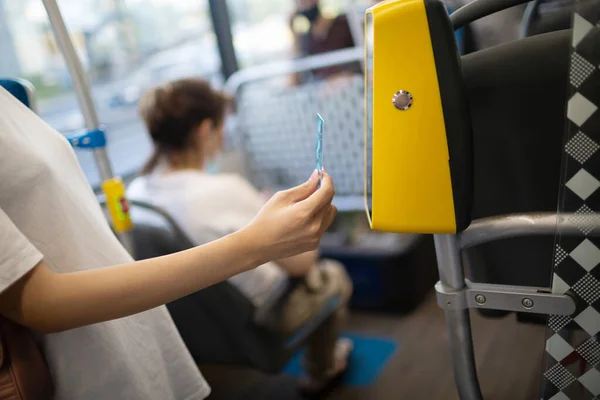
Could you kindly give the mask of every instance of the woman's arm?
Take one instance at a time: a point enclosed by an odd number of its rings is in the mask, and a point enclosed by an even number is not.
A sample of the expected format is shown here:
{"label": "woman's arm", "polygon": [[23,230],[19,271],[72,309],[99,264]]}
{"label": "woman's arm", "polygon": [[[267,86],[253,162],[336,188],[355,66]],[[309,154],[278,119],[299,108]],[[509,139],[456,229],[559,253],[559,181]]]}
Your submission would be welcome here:
{"label": "woman's arm", "polygon": [[0,295],[0,313],[23,325],[44,333],[60,331],[131,315],[169,302],[257,266],[260,261],[260,246],[249,238],[247,232],[241,231],[216,241],[185,251],[162,257],[110,267],[73,273],[55,273],[42,261],[28,274]]}
{"label": "woman's arm", "polygon": [[223,238],[196,248],[162,257],[94,270],[62,274],[55,273],[43,262],[0,294],[0,314],[34,330],[42,332],[55,332],[135,314],[172,301],[274,259],[286,258],[316,248],[323,233],[335,218],[336,210],[331,204],[334,192],[333,184],[329,176],[324,176],[321,188],[316,191],[317,181],[314,174],[310,180],[301,186],[276,194],[265,206],[249,226]]}
{"label": "woman's arm", "polygon": [[313,250],[295,256],[282,259],[276,260],[277,265],[287,272],[287,274],[293,277],[302,277],[306,276],[311,269],[316,265],[318,258],[318,251]]}

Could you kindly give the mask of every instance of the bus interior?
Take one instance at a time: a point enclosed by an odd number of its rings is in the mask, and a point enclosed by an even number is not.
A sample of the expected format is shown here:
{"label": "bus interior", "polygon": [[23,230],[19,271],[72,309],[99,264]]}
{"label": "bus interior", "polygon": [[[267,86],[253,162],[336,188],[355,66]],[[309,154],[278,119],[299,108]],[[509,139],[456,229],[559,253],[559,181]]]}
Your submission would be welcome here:
{"label": "bus interior", "polygon": [[[320,0],[320,12],[347,25],[348,44],[328,51],[312,51],[305,41],[311,22],[297,16],[295,0],[201,0],[170,2],[159,0],[0,0],[0,84],[67,138],[117,237],[137,261],[190,249],[196,245],[168,212],[150,203],[126,198],[125,190],[153,149],[137,107],[144,90],[179,78],[202,78],[234,100],[225,121],[225,138],[219,173],[239,174],[261,191],[272,193],[301,184],[314,168],[315,115],[324,116],[323,163],[335,182],[338,216],[319,244],[320,258],[340,261],[353,282],[350,316],[343,334],[354,342],[348,369],[339,383],[321,396],[325,399],[538,399],[600,399],[600,222],[596,214],[600,207],[600,111],[600,3],[596,0],[475,0],[464,2],[456,0]],[[166,305],[183,339],[212,389],[210,399],[303,399],[297,388],[305,339],[318,322],[312,321],[286,340],[258,325],[255,307],[229,282],[225,281]],[[273,313],[299,281],[292,277],[266,301]],[[328,304],[315,318],[322,322],[332,311]],[[422,8],[427,26],[410,13]]]}

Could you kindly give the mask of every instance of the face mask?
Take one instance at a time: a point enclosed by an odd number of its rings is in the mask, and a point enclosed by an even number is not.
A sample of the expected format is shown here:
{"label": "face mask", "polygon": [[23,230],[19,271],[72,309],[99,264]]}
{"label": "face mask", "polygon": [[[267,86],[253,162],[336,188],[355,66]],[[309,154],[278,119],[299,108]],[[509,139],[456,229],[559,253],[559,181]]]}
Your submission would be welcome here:
{"label": "face mask", "polygon": [[221,162],[222,156],[219,152],[219,154],[215,155],[211,160],[206,163],[205,164],[203,170],[207,173],[211,175],[214,175],[219,173],[221,168]]}
{"label": "face mask", "polygon": [[312,23],[317,19],[320,14],[320,12],[318,4],[315,4],[315,5],[308,9],[301,11],[299,11],[299,14],[304,16],[305,17]]}

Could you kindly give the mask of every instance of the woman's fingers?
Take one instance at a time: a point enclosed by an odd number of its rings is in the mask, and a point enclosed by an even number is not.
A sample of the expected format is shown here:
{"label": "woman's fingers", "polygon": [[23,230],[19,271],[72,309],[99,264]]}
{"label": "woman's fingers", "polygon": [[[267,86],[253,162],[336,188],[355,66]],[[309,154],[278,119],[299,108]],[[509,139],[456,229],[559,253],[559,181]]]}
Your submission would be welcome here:
{"label": "woman's fingers", "polygon": [[307,208],[312,215],[322,210],[331,203],[335,194],[335,190],[333,181],[330,176],[330,175],[323,171],[323,175],[320,188],[319,188],[307,198],[302,202],[303,206]]}
{"label": "woman's fingers", "polygon": [[326,212],[322,220],[321,231],[324,232],[329,228],[334,221],[337,215],[337,207],[330,203],[329,207],[326,208]]}
{"label": "woman's fingers", "polygon": [[296,202],[300,202],[308,198],[317,190],[318,180],[318,174],[316,170],[315,170],[307,181],[297,186],[281,192],[283,197],[294,203]]}
{"label": "woman's fingers", "polygon": [[316,236],[317,234],[320,241],[320,238],[323,234],[331,225],[335,219],[337,214],[337,209],[334,205],[330,204],[317,213],[311,220],[311,225],[319,228],[314,230]]}

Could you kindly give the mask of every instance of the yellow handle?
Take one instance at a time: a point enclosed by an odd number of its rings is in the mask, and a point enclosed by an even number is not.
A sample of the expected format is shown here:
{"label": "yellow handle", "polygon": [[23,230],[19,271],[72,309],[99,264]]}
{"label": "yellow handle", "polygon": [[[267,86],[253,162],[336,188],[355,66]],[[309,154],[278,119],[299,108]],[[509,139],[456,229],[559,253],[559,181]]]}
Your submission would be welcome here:
{"label": "yellow handle", "polygon": [[130,215],[129,206],[125,194],[125,187],[121,179],[116,177],[103,182],[102,187],[104,193],[106,197],[107,203],[113,223],[113,227],[116,233],[119,233],[129,231],[133,225]]}

